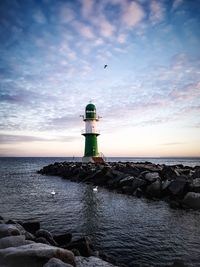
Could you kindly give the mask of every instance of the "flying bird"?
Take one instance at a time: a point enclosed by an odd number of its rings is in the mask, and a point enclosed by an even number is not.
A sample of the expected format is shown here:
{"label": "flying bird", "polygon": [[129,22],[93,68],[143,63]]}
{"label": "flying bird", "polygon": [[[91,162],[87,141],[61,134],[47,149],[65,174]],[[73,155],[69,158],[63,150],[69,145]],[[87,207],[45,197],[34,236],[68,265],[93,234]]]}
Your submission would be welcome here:
{"label": "flying bird", "polygon": [[109,65],[104,65],[104,70],[107,66]]}

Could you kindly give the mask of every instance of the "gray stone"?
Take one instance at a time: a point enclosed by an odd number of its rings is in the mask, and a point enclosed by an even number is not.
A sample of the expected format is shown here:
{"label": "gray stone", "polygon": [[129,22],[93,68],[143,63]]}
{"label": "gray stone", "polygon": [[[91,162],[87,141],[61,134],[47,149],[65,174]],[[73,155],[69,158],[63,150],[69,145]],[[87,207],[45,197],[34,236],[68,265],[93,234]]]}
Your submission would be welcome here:
{"label": "gray stone", "polygon": [[0,238],[8,236],[13,236],[20,235],[20,232],[15,225],[9,224],[0,224]]}
{"label": "gray stone", "polygon": [[42,267],[47,261],[48,260],[54,257],[59,259],[66,263],[68,263],[74,266],[75,266],[75,261],[74,256],[72,252],[65,249],[60,248],[39,243],[32,243],[34,244],[30,244],[17,247],[11,247],[3,249],[0,249],[0,266],[4,265],[8,267],[22,267],[20,266],[27,267]]}
{"label": "gray stone", "polygon": [[188,192],[185,196],[182,203],[186,206],[193,209],[200,209],[200,193],[190,192]]}
{"label": "gray stone", "polygon": [[146,188],[146,192],[149,196],[154,197],[160,197],[161,193],[161,182],[158,180],[156,181],[151,184]]}
{"label": "gray stone", "polygon": [[117,266],[102,260],[103,259],[98,258],[93,256],[85,258],[86,257],[79,256],[77,257],[75,257],[76,265],[76,267],[95,267],[93,266],[98,267],[117,267]]}
{"label": "gray stone", "polygon": [[132,176],[126,176],[126,177],[120,180],[119,183],[120,186],[131,186],[133,181],[135,178]]}
{"label": "gray stone", "polygon": [[198,193],[200,193],[200,178],[197,178],[193,179],[190,185],[191,192],[192,191]]}
{"label": "gray stone", "polygon": [[41,229],[37,231],[36,230],[35,236],[38,237],[42,237],[46,239],[50,244],[56,246],[57,244],[53,238],[52,234],[48,231],[46,230]]}
{"label": "gray stone", "polygon": [[151,183],[157,181],[155,180],[160,179],[159,173],[155,172],[149,172],[147,173],[146,173],[144,177],[145,179],[146,180]]}
{"label": "gray stone", "polygon": [[179,196],[179,197],[183,196],[186,190],[187,185],[187,181],[185,180],[173,180],[169,185],[167,189],[168,189],[169,193],[173,196]]}
{"label": "gray stone", "polygon": [[7,236],[0,239],[0,249],[3,249],[9,247],[17,247],[19,246],[33,243],[33,241],[31,241],[25,240],[25,236],[23,235],[20,235],[16,236]]}
{"label": "gray stone", "polygon": [[143,186],[145,183],[145,181],[144,180],[139,178],[135,178],[132,182],[132,189],[135,190],[139,187]]}
{"label": "gray stone", "polygon": [[74,267],[70,264],[64,263],[64,262],[57,258],[52,258],[42,267]]}

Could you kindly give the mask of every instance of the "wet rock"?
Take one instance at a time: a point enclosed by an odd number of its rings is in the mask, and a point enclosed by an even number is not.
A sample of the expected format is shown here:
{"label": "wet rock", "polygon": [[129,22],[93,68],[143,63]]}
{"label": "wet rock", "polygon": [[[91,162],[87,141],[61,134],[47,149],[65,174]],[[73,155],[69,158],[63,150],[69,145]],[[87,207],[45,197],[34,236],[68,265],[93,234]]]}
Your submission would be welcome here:
{"label": "wet rock", "polygon": [[186,180],[174,180],[172,181],[171,181],[167,189],[168,190],[170,195],[174,197],[181,197],[186,193],[187,187],[188,184]]}
{"label": "wet rock", "polygon": [[133,194],[134,190],[133,190],[132,186],[123,186],[122,188],[122,192],[128,195],[129,195]]}
{"label": "wet rock", "polygon": [[0,214],[0,220],[4,221],[4,219]]}
{"label": "wet rock", "polygon": [[194,178],[192,179],[196,178],[200,178],[200,166],[196,166],[192,177]]}
{"label": "wet rock", "polygon": [[196,209],[200,209],[200,193],[190,192],[188,192],[185,196],[182,202],[184,206],[188,207],[189,208]]}
{"label": "wet rock", "polygon": [[66,233],[64,234],[54,235],[53,238],[58,245],[60,246],[68,244],[71,240],[72,238],[72,234],[70,233]]}
{"label": "wet rock", "polygon": [[200,193],[200,178],[196,178],[192,180],[190,184],[190,191],[197,192],[195,193]]}
{"label": "wet rock", "polygon": [[147,172],[146,174],[145,172],[144,178],[145,180],[151,183],[155,182],[157,179],[160,179],[159,173],[157,172]]}
{"label": "wet rock", "polygon": [[56,246],[57,244],[53,238],[52,234],[48,231],[46,230],[41,229],[37,231],[36,230],[35,236],[39,238],[39,237],[43,237],[44,238],[52,245]]}
{"label": "wet rock", "polygon": [[59,259],[64,262],[72,265],[75,266],[75,261],[73,253],[70,251],[56,247],[51,246],[44,244],[36,243],[32,243],[34,244],[30,244],[17,247],[11,247],[3,249],[0,250],[0,266],[17,267],[25,266],[30,267],[43,267],[44,264],[50,259],[54,257]]}
{"label": "wet rock", "polygon": [[19,246],[33,243],[33,241],[29,241],[25,240],[25,236],[21,235],[17,235],[19,236],[8,236],[0,239],[0,249],[3,249],[9,247],[17,247]]}
{"label": "wet rock", "polygon": [[0,224],[0,238],[8,236],[14,236],[22,234],[20,232],[15,225],[9,224]]}
{"label": "wet rock", "polygon": [[161,182],[158,180],[157,180],[151,184],[148,186],[147,186],[146,190],[146,194],[151,197],[154,197],[159,198],[161,194]]}
{"label": "wet rock", "polygon": [[79,239],[75,241],[73,241],[67,245],[63,247],[70,250],[75,249],[77,249],[80,253],[81,256],[88,257],[91,255],[92,251],[91,246],[91,242],[89,238],[88,237],[84,237],[84,238]]}
{"label": "wet rock", "polygon": [[135,196],[139,198],[143,195],[143,191],[139,188],[137,188],[134,193]]}
{"label": "wet rock", "polygon": [[177,170],[176,170],[171,166],[164,166],[162,170],[160,171],[160,175],[162,179],[166,180],[166,179],[170,180],[175,179],[178,175],[179,177],[179,174]]}
{"label": "wet rock", "polygon": [[120,186],[131,186],[135,178],[132,176],[126,176],[126,177],[120,180],[119,183]]}
{"label": "wet rock", "polygon": [[98,267],[114,267],[117,265],[114,265],[103,260],[99,258],[92,256],[88,258],[86,258],[79,256],[80,257],[75,257],[76,263],[76,267],[95,267],[93,266]]}
{"label": "wet rock", "polygon": [[145,183],[146,182],[142,179],[138,178],[134,178],[133,182],[132,180],[132,186],[131,184],[133,191],[134,191],[138,188],[143,186]]}
{"label": "wet rock", "polygon": [[52,258],[42,267],[73,267],[71,264],[65,263],[59,259],[57,258]]}
{"label": "wet rock", "polygon": [[42,237],[37,237],[39,238],[35,238],[35,242],[37,243],[48,244],[46,245],[51,245],[50,242],[48,242],[46,238]]}
{"label": "wet rock", "polygon": [[40,229],[40,222],[36,221],[31,221],[33,222],[29,221],[31,222],[26,222],[22,223],[22,225],[26,231],[31,232],[29,233],[35,234],[36,231]]}

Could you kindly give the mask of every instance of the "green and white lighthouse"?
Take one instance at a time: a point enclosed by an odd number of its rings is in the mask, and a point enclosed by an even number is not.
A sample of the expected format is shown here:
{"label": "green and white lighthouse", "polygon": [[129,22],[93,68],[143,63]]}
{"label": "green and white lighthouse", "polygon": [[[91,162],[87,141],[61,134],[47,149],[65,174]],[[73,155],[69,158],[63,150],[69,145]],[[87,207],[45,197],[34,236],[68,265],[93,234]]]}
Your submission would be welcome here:
{"label": "green and white lighthouse", "polygon": [[83,162],[98,162],[103,161],[103,160],[98,151],[98,145],[97,138],[100,134],[98,130],[96,125],[99,120],[99,116],[97,116],[96,112],[96,108],[94,104],[90,103],[86,106],[85,110],[85,114],[86,115],[82,116],[85,123],[85,128],[82,132],[82,134],[85,138],[85,148],[84,153]]}

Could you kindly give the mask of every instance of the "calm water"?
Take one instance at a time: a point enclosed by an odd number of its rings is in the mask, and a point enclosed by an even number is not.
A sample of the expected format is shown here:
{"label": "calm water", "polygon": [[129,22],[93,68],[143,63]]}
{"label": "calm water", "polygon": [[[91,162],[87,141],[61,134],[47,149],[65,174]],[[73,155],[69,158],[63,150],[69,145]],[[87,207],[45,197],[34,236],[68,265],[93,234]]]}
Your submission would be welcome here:
{"label": "calm water", "polygon": [[[0,158],[0,214],[7,218],[20,219],[24,220],[33,219],[37,219],[41,221],[42,227],[56,233],[61,233],[65,231],[70,231],[77,237],[84,235],[89,235],[98,249],[103,251],[129,266],[136,266],[147,263],[156,266],[166,266],[172,263],[176,259],[183,259],[190,266],[200,266],[200,212],[196,211],[187,211],[170,209],[167,204],[161,201],[151,201],[118,194],[100,188],[96,194],[89,185],[75,183],[52,176],[43,176],[36,173],[36,171],[45,165],[59,161],[64,161],[64,158]],[[161,163],[174,164],[179,163],[192,166],[196,165],[200,165],[200,160],[196,158],[192,159],[149,159],[143,159],[157,163]],[[53,199],[50,193],[54,189],[57,193]],[[133,161],[143,161],[134,157]],[[122,160],[132,160],[128,158]]]}

